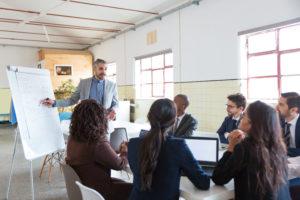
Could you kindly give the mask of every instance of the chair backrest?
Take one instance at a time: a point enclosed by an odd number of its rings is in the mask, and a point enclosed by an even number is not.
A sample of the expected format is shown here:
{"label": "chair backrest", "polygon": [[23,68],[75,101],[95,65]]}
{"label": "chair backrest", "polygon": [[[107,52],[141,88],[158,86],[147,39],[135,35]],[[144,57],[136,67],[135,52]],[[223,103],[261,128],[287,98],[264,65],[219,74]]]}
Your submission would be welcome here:
{"label": "chair backrest", "polygon": [[82,200],[82,197],[79,189],[77,185],[76,186],[76,182],[81,182],[79,177],[73,169],[72,167],[64,163],[60,163],[62,170],[64,175],[65,181],[68,197],[71,200]]}
{"label": "chair backrest", "polygon": [[76,183],[80,189],[82,197],[83,200],[105,200],[104,197],[95,190],[85,186],[79,182],[77,180]]}
{"label": "chair backrest", "polygon": [[118,151],[121,143],[125,141],[128,141],[127,133],[126,128],[115,128],[113,132],[110,135],[110,143],[112,147],[115,151]]}

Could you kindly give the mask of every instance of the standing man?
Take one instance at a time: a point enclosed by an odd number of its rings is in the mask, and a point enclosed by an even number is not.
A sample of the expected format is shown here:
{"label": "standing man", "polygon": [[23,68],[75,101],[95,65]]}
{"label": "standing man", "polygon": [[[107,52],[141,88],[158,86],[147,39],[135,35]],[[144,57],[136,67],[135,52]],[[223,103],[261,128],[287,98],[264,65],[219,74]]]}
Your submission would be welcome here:
{"label": "standing man", "polygon": [[242,94],[238,93],[230,95],[226,98],[228,99],[227,101],[226,108],[228,115],[224,120],[221,126],[218,130],[217,132],[219,136],[221,144],[222,143],[228,144],[228,139],[227,139],[230,132],[238,128],[239,123],[241,118],[241,116],[246,106],[246,99]]}
{"label": "standing man", "polygon": [[191,116],[191,115],[186,113],[186,110],[189,105],[189,100],[187,96],[183,94],[179,94],[174,97],[174,102],[176,105],[177,111],[177,115],[175,121],[172,131],[173,136],[178,137],[185,137],[192,136],[193,132],[193,131],[197,129],[197,125],[198,123],[196,119]]}
{"label": "standing man", "polygon": [[296,156],[300,156],[300,121],[299,117],[300,101],[300,97],[298,93],[294,92],[290,92],[286,93],[282,93],[280,98],[278,102],[277,109],[278,110],[281,117],[283,119],[282,124],[284,143],[285,141],[288,151],[288,156],[294,157]]}
{"label": "standing man", "polygon": [[105,79],[107,67],[105,61],[101,59],[97,59],[93,64],[93,72],[94,76],[90,78],[80,80],[80,82],[75,91],[69,99],[61,100],[53,100],[49,98],[42,100],[42,104],[46,106],[53,107],[65,107],[73,105],[77,103],[81,100],[88,99],[93,99],[103,106],[108,111],[107,115],[108,119],[115,119],[116,113],[116,109],[118,106],[118,102],[117,87],[115,83],[109,80]]}

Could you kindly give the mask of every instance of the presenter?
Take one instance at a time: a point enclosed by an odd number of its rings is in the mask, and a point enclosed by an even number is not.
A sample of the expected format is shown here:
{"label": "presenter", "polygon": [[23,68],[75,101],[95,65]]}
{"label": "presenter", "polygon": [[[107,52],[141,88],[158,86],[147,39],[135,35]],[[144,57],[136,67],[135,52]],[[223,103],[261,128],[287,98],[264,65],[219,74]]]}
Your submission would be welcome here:
{"label": "presenter", "polygon": [[80,80],[80,82],[75,91],[70,98],[62,100],[55,100],[47,98],[42,100],[41,103],[46,106],[51,107],[66,107],[71,106],[78,103],[79,101],[87,99],[93,99],[97,101],[97,103],[102,105],[107,111],[107,117],[111,120],[115,119],[116,115],[116,109],[118,106],[118,102],[117,87],[115,83],[109,80],[105,79],[107,67],[106,66],[106,61],[101,59],[97,59],[93,64],[93,72],[94,76],[89,78]]}

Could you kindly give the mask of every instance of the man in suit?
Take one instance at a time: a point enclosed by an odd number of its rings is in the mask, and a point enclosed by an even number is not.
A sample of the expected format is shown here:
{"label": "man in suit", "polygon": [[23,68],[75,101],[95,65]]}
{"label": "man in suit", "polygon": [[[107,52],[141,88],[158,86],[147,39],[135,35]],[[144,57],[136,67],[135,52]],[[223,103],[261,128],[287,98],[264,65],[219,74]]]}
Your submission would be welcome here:
{"label": "man in suit", "polygon": [[221,126],[217,131],[217,132],[219,136],[221,144],[222,143],[228,144],[228,137],[230,132],[238,128],[239,123],[243,112],[246,106],[246,99],[242,94],[238,93],[234,94],[232,94],[227,97],[227,104],[226,104],[228,116],[226,117],[225,118]]}
{"label": "man in suit", "polygon": [[172,132],[173,136],[178,137],[187,137],[192,135],[194,130],[198,129],[197,128],[197,125],[198,123],[196,119],[191,116],[191,114],[187,114],[186,111],[186,110],[189,105],[189,100],[187,96],[183,94],[179,94],[174,97],[174,102],[176,105],[177,111],[177,115],[175,121],[175,123],[172,129]]}
{"label": "man in suit", "polygon": [[285,93],[282,93],[281,96],[278,101],[277,108],[278,111],[280,115],[283,120],[282,122],[283,136],[285,142],[288,149],[288,156],[294,157],[296,156],[300,156],[300,121],[299,117],[300,105],[300,97],[298,93],[294,92],[289,92]]}
{"label": "man in suit", "polygon": [[65,107],[70,106],[76,104],[81,100],[88,99],[94,99],[106,109],[107,109],[108,113],[107,115],[108,119],[114,119],[116,114],[116,109],[118,106],[118,101],[117,88],[116,84],[109,80],[105,79],[107,67],[105,61],[101,59],[97,59],[93,64],[93,70],[94,76],[89,78],[80,80],[80,82],[75,91],[70,98],[62,100],[53,100],[49,98],[42,100],[42,104],[46,106],[53,107]]}

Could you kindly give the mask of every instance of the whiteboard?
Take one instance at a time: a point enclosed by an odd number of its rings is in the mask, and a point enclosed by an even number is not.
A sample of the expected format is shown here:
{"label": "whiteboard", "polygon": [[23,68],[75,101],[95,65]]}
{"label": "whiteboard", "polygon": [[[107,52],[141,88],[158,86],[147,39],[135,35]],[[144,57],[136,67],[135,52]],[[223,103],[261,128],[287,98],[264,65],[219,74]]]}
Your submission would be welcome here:
{"label": "whiteboard", "polygon": [[45,69],[41,69],[24,67],[8,66],[7,69],[7,74],[14,104],[20,134],[25,157],[27,160],[31,160],[65,148],[65,144],[60,125],[59,117],[57,108],[49,108],[40,104],[40,101],[48,97],[54,100],[54,95],[51,83],[50,75],[49,71]]}

